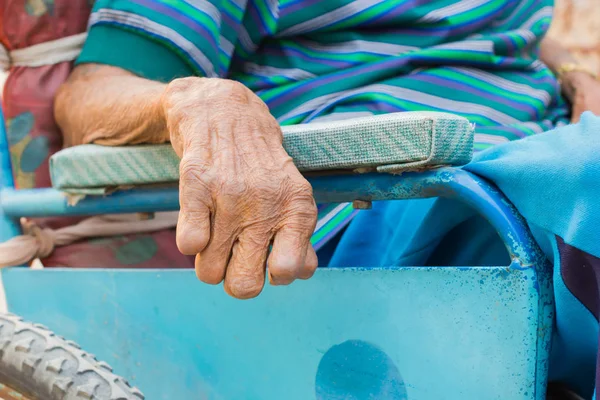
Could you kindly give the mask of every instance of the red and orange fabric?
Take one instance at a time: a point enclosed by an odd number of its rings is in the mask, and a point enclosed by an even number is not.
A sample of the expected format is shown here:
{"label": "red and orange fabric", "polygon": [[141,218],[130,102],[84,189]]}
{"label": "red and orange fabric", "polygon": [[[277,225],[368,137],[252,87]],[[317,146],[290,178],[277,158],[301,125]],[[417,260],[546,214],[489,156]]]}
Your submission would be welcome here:
{"label": "red and orange fabric", "polygon": [[[62,135],[53,118],[53,102],[56,91],[67,78],[73,66],[73,62],[64,62],[56,64],[33,67],[11,66],[4,88],[2,99],[2,108],[5,116],[15,184],[20,189],[47,187],[51,185],[48,168],[48,160],[51,155],[62,148]],[[56,249],[50,257],[41,261],[46,266],[86,267],[185,268],[193,268],[193,260],[180,254],[176,247],[174,230],[93,240]],[[9,51],[26,48],[30,46],[85,32],[93,0],[3,0],[0,4],[0,43]],[[40,224],[55,228],[74,222],[63,218],[42,220]]]}

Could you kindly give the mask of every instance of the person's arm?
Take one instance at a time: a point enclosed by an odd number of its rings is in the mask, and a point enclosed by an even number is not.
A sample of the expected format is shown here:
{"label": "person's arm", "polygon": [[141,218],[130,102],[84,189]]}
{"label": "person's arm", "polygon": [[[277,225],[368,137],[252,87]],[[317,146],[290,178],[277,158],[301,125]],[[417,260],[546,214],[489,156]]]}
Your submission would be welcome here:
{"label": "person's arm", "polygon": [[138,77],[122,69],[105,65],[83,64],[76,67],[68,81],[60,88],[55,101],[55,116],[68,144],[94,143],[107,144],[160,143],[170,141],[180,158],[180,200],[181,210],[177,228],[177,244],[182,253],[196,256],[196,272],[200,280],[214,285],[224,280],[225,291],[237,298],[249,298],[259,294],[264,284],[267,256],[269,267],[269,279],[276,284],[287,284],[298,278],[305,279],[311,277],[317,266],[317,257],[309,241],[316,223],[316,209],[310,185],[299,172],[283,148],[280,127],[263,102],[247,88],[234,81],[212,78],[181,78],[165,84]]}
{"label": "person's arm", "polygon": [[572,118],[573,122],[577,122],[584,111],[591,111],[600,116],[600,83],[594,73],[582,66],[564,46],[557,41],[547,35],[541,42],[540,51],[540,58],[555,74],[559,79],[562,93],[572,105]]}
{"label": "person's arm", "polygon": [[118,67],[94,64],[83,64],[76,67],[67,80],[58,91],[55,101],[55,118],[61,129],[66,147],[82,144],[95,143],[105,145],[118,145],[148,143],[149,144],[164,143],[170,140],[160,102],[167,85],[139,77]]}

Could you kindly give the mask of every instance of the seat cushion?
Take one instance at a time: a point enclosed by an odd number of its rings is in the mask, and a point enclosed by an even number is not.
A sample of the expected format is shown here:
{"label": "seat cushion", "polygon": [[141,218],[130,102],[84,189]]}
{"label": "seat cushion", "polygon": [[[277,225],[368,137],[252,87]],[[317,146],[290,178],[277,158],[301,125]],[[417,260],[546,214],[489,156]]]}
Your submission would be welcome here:
{"label": "seat cushion", "polygon": [[[283,145],[301,172],[313,171],[348,170],[361,171],[376,170],[380,172],[399,173],[404,171],[443,166],[463,165],[471,161],[474,132],[473,125],[465,118],[446,113],[428,112],[405,112],[337,121],[324,122],[282,127],[284,137]],[[85,145],[65,149],[51,157],[50,166],[53,186],[64,191],[76,193],[81,192],[91,193],[90,189],[174,182],[178,180],[179,173],[178,169],[179,159],[169,144],[113,147]]]}

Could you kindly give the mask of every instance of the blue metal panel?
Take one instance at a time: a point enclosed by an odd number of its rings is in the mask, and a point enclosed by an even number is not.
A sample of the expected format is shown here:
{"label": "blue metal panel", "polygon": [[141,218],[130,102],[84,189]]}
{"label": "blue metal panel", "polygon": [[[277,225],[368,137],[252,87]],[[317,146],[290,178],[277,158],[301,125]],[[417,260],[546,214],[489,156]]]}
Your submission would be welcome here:
{"label": "blue metal panel", "polygon": [[23,190],[5,189],[0,192],[0,208],[9,216],[42,217],[62,215],[93,215],[113,213],[152,212],[179,210],[178,188],[160,189],[139,189],[119,192],[106,196],[89,196],[79,202],[74,206],[69,205],[67,196],[62,192],[49,188]]}
{"label": "blue metal panel", "polygon": [[142,389],[149,399],[255,399],[259,400],[356,399],[417,400],[544,399],[545,371],[539,369],[539,361],[546,362],[551,320],[540,301],[534,268],[510,267],[455,268],[321,269],[312,280],[296,282],[289,287],[267,287],[259,298],[247,302],[226,297],[221,288],[198,283],[193,271],[69,270],[43,270],[11,269],[2,272],[11,311],[45,324],[111,363],[117,371]]}
{"label": "blue metal panel", "polygon": [[[0,204],[1,202],[2,198],[1,189],[14,189],[14,183],[13,179],[10,154],[4,119],[1,106],[0,107]],[[7,217],[0,206],[0,242],[3,242],[20,233],[20,227],[16,218]]]}

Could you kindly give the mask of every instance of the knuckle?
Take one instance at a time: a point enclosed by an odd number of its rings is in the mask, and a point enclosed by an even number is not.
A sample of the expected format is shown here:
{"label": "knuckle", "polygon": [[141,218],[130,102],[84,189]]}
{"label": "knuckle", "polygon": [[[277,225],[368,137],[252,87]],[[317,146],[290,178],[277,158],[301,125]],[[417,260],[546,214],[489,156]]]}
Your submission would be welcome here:
{"label": "knuckle", "polygon": [[318,211],[316,205],[314,202],[309,206],[307,207],[304,218],[308,223],[312,224],[313,220],[315,223],[318,217]]}
{"label": "knuckle", "polygon": [[181,160],[179,168],[180,177],[180,181],[184,184],[193,184],[206,181],[208,177],[206,174],[207,166],[195,158],[187,156],[184,156]]}
{"label": "knuckle", "polygon": [[303,178],[294,182],[294,186],[295,192],[302,196],[306,196],[311,198],[312,200],[313,194],[313,190],[312,185],[305,179]]}
{"label": "knuckle", "polygon": [[269,117],[264,120],[266,124],[268,129],[273,130],[279,130],[281,129],[279,124],[276,120],[271,114],[269,109],[267,105],[260,97],[256,96],[251,96],[250,103],[255,106],[260,110],[265,113]]}
{"label": "knuckle", "polygon": [[216,185],[214,176],[206,166],[190,158],[183,158],[180,164],[180,196],[181,209],[184,210],[189,217],[193,217],[198,214],[205,215],[205,209],[199,207],[203,206],[210,209],[212,194]]}
{"label": "knuckle", "polygon": [[187,91],[193,83],[197,82],[199,78],[193,77],[183,77],[174,79],[167,84],[167,92],[176,92],[185,90]]}
{"label": "knuckle", "polygon": [[230,80],[223,80],[219,83],[221,86],[219,91],[225,94],[225,96],[219,96],[218,99],[222,101],[233,101],[244,104],[249,104],[251,96],[249,90],[242,84],[236,81]]}
{"label": "knuckle", "polygon": [[181,78],[175,79],[168,83],[162,96],[161,101],[167,111],[178,109],[183,105],[188,104],[196,99],[197,96],[190,96],[190,90],[195,90],[195,89],[199,83],[205,80],[204,78],[192,77]]}
{"label": "knuckle", "polygon": [[289,184],[288,195],[289,202],[294,203],[298,206],[308,209],[314,206],[314,202],[313,191],[312,187],[306,179],[302,178],[303,179],[295,179]]}
{"label": "knuckle", "polygon": [[191,81],[195,78],[183,77],[185,78],[178,78],[171,81],[167,84],[165,91],[167,95],[167,99],[169,99],[171,95],[175,95],[183,91],[187,91],[189,89]]}
{"label": "knuckle", "polygon": [[271,220],[278,219],[280,224],[292,222],[301,230],[310,230],[311,226],[316,223],[317,215],[317,210],[312,193],[312,189],[308,182],[292,182],[288,176],[284,175],[264,176],[259,179],[255,179],[249,182],[247,192],[248,200],[257,214],[272,216]]}
{"label": "knuckle", "polygon": [[314,229],[318,215],[317,209],[313,199],[311,197],[311,201],[301,200],[297,200],[289,203],[287,209],[286,219],[285,223],[288,228],[295,228],[299,231],[303,231],[309,229]]}

